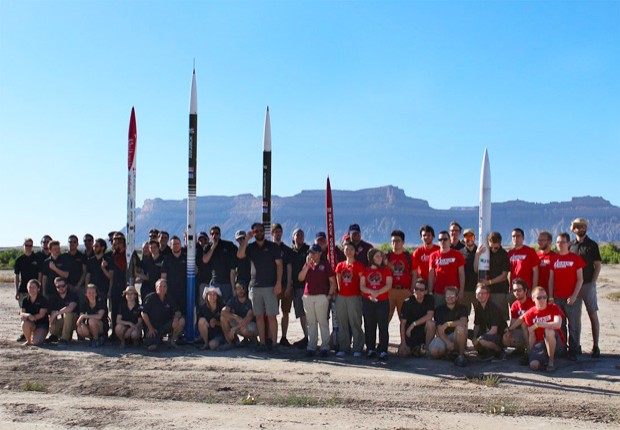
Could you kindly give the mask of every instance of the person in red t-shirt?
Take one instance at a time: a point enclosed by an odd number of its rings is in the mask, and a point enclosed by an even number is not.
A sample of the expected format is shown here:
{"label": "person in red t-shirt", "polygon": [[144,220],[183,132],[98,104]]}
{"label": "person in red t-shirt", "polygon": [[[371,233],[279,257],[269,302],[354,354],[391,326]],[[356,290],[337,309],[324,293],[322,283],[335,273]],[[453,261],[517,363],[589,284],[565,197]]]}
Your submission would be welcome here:
{"label": "person in red t-shirt", "polygon": [[[568,335],[569,345],[568,358],[573,361],[577,360],[577,355],[580,348],[581,314],[583,301],[579,295],[580,290],[583,283],[583,270],[585,263],[580,256],[569,251],[570,241],[570,237],[568,233],[560,233],[556,239],[556,244],[558,248],[558,253],[555,257],[550,273],[549,282],[549,295],[555,299],[555,303],[560,307],[566,316],[568,327]],[[567,330],[566,324],[563,321],[562,330],[566,336]]]}
{"label": "person in red t-shirt", "polygon": [[528,343],[528,333],[527,328],[522,323],[521,317],[534,305],[534,301],[528,295],[528,286],[526,282],[519,278],[515,278],[512,282],[512,291],[516,299],[513,303],[510,310],[511,316],[511,322],[504,332],[503,341],[504,346],[509,347],[513,347],[519,350],[526,350]]}
{"label": "person in red t-shirt", "polygon": [[320,355],[324,357],[328,356],[330,335],[328,317],[329,303],[335,293],[336,287],[335,276],[329,263],[321,259],[322,249],[317,243],[310,247],[306,262],[298,276],[299,281],[305,281],[305,286],[303,298],[304,310],[306,314],[308,333],[307,356],[314,356],[317,347],[319,330],[321,334],[321,338]]}
{"label": "person in red t-shirt", "polygon": [[353,353],[354,357],[361,357],[364,344],[364,335],[362,329],[362,301],[360,287],[360,279],[364,272],[364,265],[355,259],[356,246],[348,239],[344,244],[344,251],[346,260],[338,264],[335,269],[338,288],[338,293],[335,300],[336,310],[339,326],[338,338],[339,346],[338,356],[342,357],[351,351],[351,336],[353,339]]}
{"label": "person in red t-shirt", "polygon": [[538,238],[538,248],[537,255],[539,259],[539,277],[538,286],[541,286],[549,293],[548,286],[549,275],[553,261],[553,259],[556,254],[551,248],[553,237],[548,231],[540,231]]}
{"label": "person in red t-shirt", "polygon": [[400,315],[403,303],[407,299],[411,296],[413,288],[413,273],[412,260],[410,254],[404,250],[405,234],[400,230],[394,230],[391,234],[391,245],[392,249],[387,255],[387,266],[392,270],[393,282],[389,299],[390,307],[389,320],[390,322],[396,309],[398,315]]}
{"label": "person in red t-shirt", "polygon": [[455,250],[450,247],[450,240],[448,231],[441,231],[438,236],[438,240],[440,244],[440,250],[436,251],[430,256],[429,265],[429,280],[428,278],[429,291],[433,294],[436,307],[445,304],[444,291],[447,286],[457,286],[459,289],[458,301],[462,301],[464,297],[465,275],[465,260],[461,252]]}
{"label": "person in red t-shirt", "polygon": [[539,274],[538,270],[539,260],[535,250],[532,248],[524,244],[524,234],[523,230],[519,228],[515,228],[512,232],[513,249],[508,252],[511,270],[510,275],[510,279],[522,278],[528,285],[537,286],[538,284]]}
{"label": "person in red t-shirt", "polygon": [[433,243],[435,235],[434,230],[430,225],[425,225],[420,228],[420,233],[423,243],[420,247],[416,249],[412,255],[412,261],[414,272],[414,276],[413,283],[418,276],[427,281],[428,281],[430,255],[434,252],[440,249],[439,246]]}
{"label": "person in red t-shirt", "polygon": [[555,370],[554,359],[557,354],[562,353],[565,349],[565,338],[560,329],[564,315],[559,307],[547,301],[548,297],[543,287],[535,287],[532,292],[532,296],[535,302],[535,306],[530,309],[521,317],[528,329],[528,354],[530,368],[533,370],[538,370],[546,366],[547,371],[551,372]]}
{"label": "person in red t-shirt", "polygon": [[[365,268],[363,276],[360,279],[360,289],[363,296],[362,301],[365,337],[368,358],[373,358],[378,351],[380,360],[386,360],[388,356],[387,352],[389,339],[388,325],[389,307],[389,292],[392,286],[392,274],[389,268],[384,265],[384,255],[382,251],[373,247],[368,253],[369,267]],[[376,340],[377,326],[379,330],[379,343],[377,348]]]}

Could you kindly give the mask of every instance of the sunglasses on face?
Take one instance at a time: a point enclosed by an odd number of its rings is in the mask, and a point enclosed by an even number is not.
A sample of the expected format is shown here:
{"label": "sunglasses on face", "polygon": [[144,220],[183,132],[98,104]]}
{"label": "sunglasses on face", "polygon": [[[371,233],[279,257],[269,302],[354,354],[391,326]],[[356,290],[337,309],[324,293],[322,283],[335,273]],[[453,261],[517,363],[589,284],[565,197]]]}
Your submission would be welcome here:
{"label": "sunglasses on face", "polygon": [[537,300],[546,300],[547,298],[547,296],[538,296],[534,298]]}
{"label": "sunglasses on face", "polygon": [[441,237],[443,238],[439,238],[438,241],[441,242],[448,241],[449,239],[450,238]]}

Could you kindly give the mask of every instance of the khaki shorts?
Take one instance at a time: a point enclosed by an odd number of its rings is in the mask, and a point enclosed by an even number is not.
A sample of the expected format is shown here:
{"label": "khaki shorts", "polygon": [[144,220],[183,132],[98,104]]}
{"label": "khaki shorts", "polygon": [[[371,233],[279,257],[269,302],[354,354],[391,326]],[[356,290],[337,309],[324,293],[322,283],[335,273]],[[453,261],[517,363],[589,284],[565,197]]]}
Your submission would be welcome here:
{"label": "khaki shorts", "polygon": [[278,300],[274,292],[274,287],[270,286],[271,287],[254,287],[250,288],[249,297],[252,303],[254,315],[258,318],[266,314],[268,316],[277,316],[279,312]]}
{"label": "khaki shorts", "polygon": [[[447,346],[443,340],[440,337],[436,336],[431,342],[429,345],[429,349],[438,349],[440,350],[442,355],[445,354],[446,350],[447,350]],[[445,336],[451,341],[456,343],[456,330],[451,333]]]}

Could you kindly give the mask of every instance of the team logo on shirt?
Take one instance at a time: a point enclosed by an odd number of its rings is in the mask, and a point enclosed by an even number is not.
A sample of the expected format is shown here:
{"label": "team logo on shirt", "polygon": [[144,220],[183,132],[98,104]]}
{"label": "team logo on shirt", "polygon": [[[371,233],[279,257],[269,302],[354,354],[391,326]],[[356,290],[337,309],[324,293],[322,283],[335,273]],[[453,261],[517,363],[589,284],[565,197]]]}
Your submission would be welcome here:
{"label": "team logo on shirt", "polygon": [[515,254],[511,256],[510,259],[511,262],[515,262],[523,260],[525,260],[527,256],[523,254]]}
{"label": "team logo on shirt", "polygon": [[420,258],[420,259],[422,262],[426,262],[429,261],[430,257],[429,255],[425,254],[423,254]]}
{"label": "team logo on shirt", "polygon": [[548,315],[544,316],[535,317],[532,321],[536,324],[541,323],[548,322],[552,320],[552,316],[551,315]]}
{"label": "team logo on shirt", "polygon": [[396,261],[393,265],[393,270],[392,268],[393,274],[394,276],[402,275],[404,272],[405,267],[404,266],[404,262],[402,261]]}
{"label": "team logo on shirt", "polygon": [[554,263],[554,269],[561,269],[571,267],[573,267],[574,263],[573,261],[561,261],[559,260]]}
{"label": "team logo on shirt", "polygon": [[437,265],[442,266],[450,265],[451,264],[455,262],[456,258],[452,258],[441,258],[437,260]]}
{"label": "team logo on shirt", "polygon": [[368,277],[369,282],[372,284],[379,284],[381,283],[383,278],[381,273],[379,272],[371,272]]}
{"label": "team logo on shirt", "polygon": [[353,277],[353,273],[350,269],[346,268],[341,274],[343,282],[348,283],[349,283],[352,281]]}
{"label": "team logo on shirt", "polygon": [[317,267],[317,270],[323,272],[321,271],[325,271],[325,265],[321,264],[320,263]]}
{"label": "team logo on shirt", "polygon": [[549,259],[544,259],[540,260],[540,266],[543,267],[549,266],[551,264],[551,260]]}

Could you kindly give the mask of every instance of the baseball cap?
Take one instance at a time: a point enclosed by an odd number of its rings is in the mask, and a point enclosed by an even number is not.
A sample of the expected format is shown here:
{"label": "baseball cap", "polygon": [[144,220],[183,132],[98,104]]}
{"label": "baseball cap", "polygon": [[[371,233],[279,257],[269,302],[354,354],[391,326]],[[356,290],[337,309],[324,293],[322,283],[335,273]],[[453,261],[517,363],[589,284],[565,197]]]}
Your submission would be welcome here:
{"label": "baseball cap", "polygon": [[475,234],[473,230],[468,228],[468,229],[465,230],[463,234],[464,237],[469,236],[470,236],[470,235],[475,237]]}
{"label": "baseball cap", "polygon": [[317,244],[314,244],[310,247],[309,252],[314,253],[320,253],[322,252],[322,248]]}
{"label": "baseball cap", "polygon": [[316,239],[327,239],[326,233],[322,231],[318,232],[317,232],[315,236]]}
{"label": "baseball cap", "polygon": [[235,234],[235,239],[245,238],[246,236],[246,232],[243,230],[237,230]]}
{"label": "baseball cap", "polygon": [[351,224],[349,227],[349,233],[354,232],[361,232],[361,230],[359,224]]}

